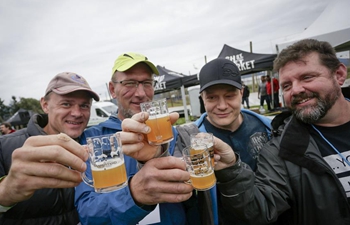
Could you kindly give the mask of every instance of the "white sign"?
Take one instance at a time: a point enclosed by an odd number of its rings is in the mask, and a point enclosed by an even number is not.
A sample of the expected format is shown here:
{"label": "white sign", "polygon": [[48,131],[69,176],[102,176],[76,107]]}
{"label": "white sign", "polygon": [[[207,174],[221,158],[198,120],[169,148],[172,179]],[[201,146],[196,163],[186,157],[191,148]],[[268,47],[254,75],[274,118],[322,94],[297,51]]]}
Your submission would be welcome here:
{"label": "white sign", "polygon": [[244,60],[243,53],[241,53],[239,54],[230,56],[226,56],[225,58],[235,63],[237,66],[239,70],[239,71],[243,71],[256,68],[255,67],[255,60],[245,61]]}

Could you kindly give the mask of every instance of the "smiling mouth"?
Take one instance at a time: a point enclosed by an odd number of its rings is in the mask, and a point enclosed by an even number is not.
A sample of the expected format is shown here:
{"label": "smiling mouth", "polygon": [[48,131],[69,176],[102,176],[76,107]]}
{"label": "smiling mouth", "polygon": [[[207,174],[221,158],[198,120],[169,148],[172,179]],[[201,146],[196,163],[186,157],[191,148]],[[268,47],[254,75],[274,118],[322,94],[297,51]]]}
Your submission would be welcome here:
{"label": "smiling mouth", "polygon": [[81,122],[67,121],[66,121],[68,124],[77,125],[79,125],[83,123]]}
{"label": "smiling mouth", "polygon": [[297,102],[297,104],[301,104],[306,102],[310,100],[312,98],[307,98],[305,99],[304,99],[300,101]]}

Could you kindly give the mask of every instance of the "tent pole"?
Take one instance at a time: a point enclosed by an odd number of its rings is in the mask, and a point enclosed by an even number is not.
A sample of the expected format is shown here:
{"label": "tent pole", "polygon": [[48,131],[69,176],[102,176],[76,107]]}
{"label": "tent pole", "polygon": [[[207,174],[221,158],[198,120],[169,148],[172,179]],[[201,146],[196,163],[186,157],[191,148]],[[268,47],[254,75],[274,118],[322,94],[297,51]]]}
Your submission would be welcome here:
{"label": "tent pole", "polygon": [[190,122],[189,119],[187,108],[187,105],[185,91],[184,87],[182,84],[181,88],[182,102],[183,100],[184,111],[185,119],[186,123]]}

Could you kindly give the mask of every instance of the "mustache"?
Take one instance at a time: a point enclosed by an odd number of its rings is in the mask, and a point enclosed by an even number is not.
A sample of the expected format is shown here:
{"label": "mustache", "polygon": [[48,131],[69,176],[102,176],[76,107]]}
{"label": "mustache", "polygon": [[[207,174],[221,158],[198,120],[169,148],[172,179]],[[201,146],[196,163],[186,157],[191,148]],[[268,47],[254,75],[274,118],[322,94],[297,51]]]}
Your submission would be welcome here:
{"label": "mustache", "polygon": [[292,98],[291,105],[295,105],[299,103],[301,101],[305,99],[312,98],[318,98],[319,96],[319,94],[312,92],[314,93],[301,93],[293,96]]}

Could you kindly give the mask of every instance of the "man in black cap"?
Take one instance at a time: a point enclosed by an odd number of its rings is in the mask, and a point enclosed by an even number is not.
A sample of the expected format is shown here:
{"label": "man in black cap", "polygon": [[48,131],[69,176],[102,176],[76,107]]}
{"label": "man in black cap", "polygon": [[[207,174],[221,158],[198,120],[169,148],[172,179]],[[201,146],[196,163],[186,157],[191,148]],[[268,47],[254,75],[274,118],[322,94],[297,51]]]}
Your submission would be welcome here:
{"label": "man in black cap", "polygon": [[[264,144],[268,141],[270,130],[270,120],[266,117],[260,115],[249,110],[241,109],[242,96],[243,94],[241,76],[235,63],[227,59],[217,58],[204,65],[199,74],[200,86],[200,94],[203,101],[206,112],[196,121],[190,125],[184,125],[182,130],[189,135],[178,135],[177,139],[185,144],[189,140],[180,140],[189,138],[190,134],[196,131],[212,133],[216,137],[227,143],[236,153],[240,155],[240,159],[247,164],[254,170],[256,169],[257,158],[260,150]],[[206,192],[210,194],[212,208],[207,211],[201,209],[202,224],[246,224],[242,221],[238,221],[235,215],[226,211],[218,199],[216,199],[216,186]],[[130,120],[126,120],[123,124],[123,131],[141,133],[144,126],[133,124]],[[181,156],[182,148],[176,148],[174,156]],[[128,140],[129,149],[132,141]],[[193,129],[194,124],[198,129]],[[215,143],[221,143],[218,139]],[[221,176],[217,176],[219,182]],[[198,192],[200,195],[204,192]],[[207,203],[198,206],[201,207]],[[136,144],[138,140],[134,140]],[[138,147],[135,145],[134,149]]]}

